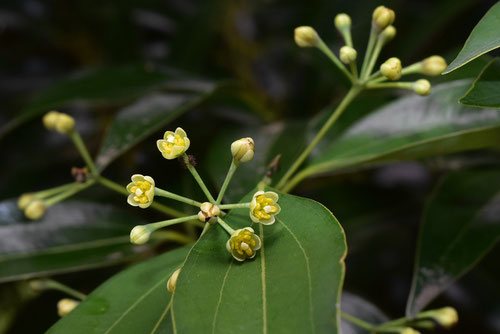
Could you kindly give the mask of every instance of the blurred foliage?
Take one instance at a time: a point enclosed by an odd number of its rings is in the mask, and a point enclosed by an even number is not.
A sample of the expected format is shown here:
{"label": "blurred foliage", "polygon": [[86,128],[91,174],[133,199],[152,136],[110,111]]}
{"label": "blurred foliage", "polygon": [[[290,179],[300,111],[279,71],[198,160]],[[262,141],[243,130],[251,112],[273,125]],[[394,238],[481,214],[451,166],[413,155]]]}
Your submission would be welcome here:
{"label": "blurred foliage", "polygon": [[[231,158],[224,150],[235,136],[255,135],[265,125],[263,137],[256,137],[258,150],[262,146],[263,155],[258,165],[239,172],[242,180],[250,172],[264,173],[263,166],[278,152],[276,148],[286,142],[291,156],[300,150],[307,136],[294,136],[298,132],[310,133],[315,127],[315,122],[304,129],[305,120],[321,121],[330,105],[337,103],[348,85],[340,74],[319,52],[299,50],[293,42],[292,31],[298,25],[312,25],[335,51],[342,45],[332,24],[335,13],[348,12],[353,19],[353,38],[361,53],[367,39],[372,9],[378,4],[371,1],[237,1],[223,0],[69,1],[5,0],[0,5],[0,102],[0,126],[3,130],[0,146],[4,157],[0,177],[0,199],[5,203],[22,193],[54,186],[71,181],[70,168],[84,164],[66,137],[47,133],[36,114],[55,107],[75,116],[79,129],[95,157],[116,116],[138,105],[158,106],[155,101],[164,96],[195,95],[185,83],[224,83],[216,93],[205,97],[182,112],[175,112],[176,124],[192,131],[190,135],[193,146],[201,174],[212,176],[210,187],[220,184],[224,171],[213,160]],[[402,315],[410,287],[416,236],[424,205],[439,178],[453,170],[498,168],[500,160],[497,149],[430,158],[420,162],[399,163],[365,170],[349,171],[314,178],[295,190],[300,194],[315,199],[332,210],[346,230],[349,248],[345,288],[374,304],[384,312],[368,309],[365,313],[396,317]],[[442,54],[449,62],[457,54],[473,27],[496,1],[488,0],[395,1],[382,3],[396,10],[398,35],[383,52],[382,57],[397,56],[409,64],[431,54]],[[494,333],[499,331],[500,270],[497,264],[498,247],[474,270],[452,286],[430,305],[453,304],[459,309],[461,320],[454,333]],[[200,194],[178,164],[166,164],[156,151],[155,139],[161,137],[164,129],[157,126],[132,144],[124,155],[114,157],[104,174],[124,185],[135,172],[156,176],[155,181],[173,191],[196,197]],[[23,282],[1,284],[0,331],[11,333],[43,332],[57,320],[55,304],[60,294],[45,293],[35,299]],[[122,258],[111,258],[107,268],[55,276],[68,284],[88,293],[133,260],[134,251],[128,247]],[[139,212],[127,206],[121,196],[98,186],[81,194],[78,199],[112,206],[130,214],[124,225],[111,232],[121,234],[134,224],[134,217],[152,221],[162,216],[152,210]],[[355,122],[398,96],[399,92],[368,92],[342,117],[328,141],[336,139]],[[139,79],[127,80],[122,76],[99,77],[83,85],[91,93],[84,95],[81,86],[71,86],[67,81],[92,73],[113,73],[122,68],[134,68]],[[434,82],[476,77],[489,59],[485,56]],[[143,249],[143,256],[174,248],[174,243]],[[173,84],[164,80],[164,75],[173,71],[180,77]],[[22,115],[29,110],[36,110],[31,119]],[[57,86],[62,94],[50,95]],[[178,227],[180,231],[192,232],[189,227]],[[242,187],[236,198],[250,189]],[[0,258],[0,272],[4,272],[4,262]],[[360,302],[349,295],[350,303]],[[173,180],[167,175],[182,175]]]}

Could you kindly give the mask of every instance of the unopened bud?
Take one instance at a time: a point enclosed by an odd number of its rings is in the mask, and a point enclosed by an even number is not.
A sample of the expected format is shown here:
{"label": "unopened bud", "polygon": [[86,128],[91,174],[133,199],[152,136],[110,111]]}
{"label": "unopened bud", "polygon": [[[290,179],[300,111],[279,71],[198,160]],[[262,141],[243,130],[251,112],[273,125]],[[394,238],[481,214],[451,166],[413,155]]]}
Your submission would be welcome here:
{"label": "unopened bud", "polygon": [[420,318],[431,318],[435,321],[441,326],[445,328],[450,328],[458,322],[458,314],[456,310],[452,307],[444,307],[439,309],[426,311],[421,313],[422,314],[417,315],[417,319]]}
{"label": "unopened bud", "polygon": [[395,19],[395,15],[394,11],[388,8],[383,6],[379,6],[374,10],[372,18],[373,25],[380,31],[384,30],[385,28],[393,23]]}
{"label": "unopened bud", "polygon": [[35,196],[31,193],[25,193],[27,194],[22,194],[19,198],[17,203],[18,207],[20,210],[24,210],[34,199],[35,201]]}
{"label": "unopened bud", "polygon": [[350,16],[344,13],[339,13],[341,14],[337,14],[334,20],[334,23],[336,27],[339,31],[341,31],[345,29],[349,29],[351,26],[351,20]]}
{"label": "unopened bud", "polygon": [[404,327],[406,328],[402,328],[399,333],[402,334],[420,334],[420,332],[410,327]]}
{"label": "unopened bud", "polygon": [[198,213],[198,218],[201,222],[205,222],[209,221],[212,217],[216,217],[220,215],[221,212],[218,206],[208,202],[203,202],[200,207],[200,211]]}
{"label": "unopened bud", "polygon": [[447,65],[447,64],[444,58],[440,56],[434,55],[423,60],[422,62],[421,73],[427,75],[431,76],[435,76],[439,75],[446,69]]}
{"label": "unopened bud", "polygon": [[357,51],[353,48],[349,46],[344,46],[340,49],[339,56],[340,60],[345,64],[349,64],[355,61],[357,57]]}
{"label": "unopened bud", "polygon": [[167,290],[171,293],[173,293],[175,290],[178,277],[181,270],[181,268],[179,268],[171,275],[167,282]]}
{"label": "unopened bud", "polygon": [[396,29],[394,26],[390,25],[384,29],[379,36],[382,39],[383,43],[386,43],[393,39],[396,35]]}
{"label": "unopened bud", "polygon": [[295,29],[294,34],[294,38],[297,45],[301,47],[315,47],[319,45],[320,40],[319,36],[316,31],[312,27],[308,26],[301,26],[296,28]]}
{"label": "unopened bud", "polygon": [[37,220],[41,218],[44,214],[46,210],[46,206],[44,202],[40,200],[35,199],[28,204],[24,210],[24,213],[27,218],[31,220]]}
{"label": "unopened bud", "polygon": [[243,138],[233,142],[231,145],[231,151],[234,161],[238,163],[241,162],[247,162],[253,159],[254,153],[254,149],[255,147],[253,139],[249,137]]}
{"label": "unopened bud", "polygon": [[398,80],[401,76],[402,67],[401,62],[398,58],[394,57],[392,57],[385,61],[380,67],[380,71],[382,75],[383,75],[390,80]]}
{"label": "unopened bud", "polygon": [[130,241],[132,244],[139,245],[145,244],[149,239],[151,234],[151,230],[146,226],[142,225],[138,225],[133,228],[130,233]]}
{"label": "unopened bud", "polygon": [[419,79],[413,83],[413,88],[414,92],[418,94],[418,95],[425,96],[430,94],[431,90],[431,85],[429,81],[425,79]]}
{"label": "unopened bud", "polygon": [[67,134],[73,130],[75,126],[75,122],[74,118],[66,114],[62,113],[60,113],[57,120],[55,127],[56,131],[63,134]]}
{"label": "unopened bud", "polygon": [[50,130],[55,130],[58,118],[59,118],[60,113],[56,111],[51,111],[44,115],[44,116],[42,120],[45,127]]}
{"label": "unopened bud", "polygon": [[80,302],[76,300],[67,298],[65,298],[58,301],[57,306],[57,312],[60,317],[63,317],[70,313],[70,312],[80,304]]}

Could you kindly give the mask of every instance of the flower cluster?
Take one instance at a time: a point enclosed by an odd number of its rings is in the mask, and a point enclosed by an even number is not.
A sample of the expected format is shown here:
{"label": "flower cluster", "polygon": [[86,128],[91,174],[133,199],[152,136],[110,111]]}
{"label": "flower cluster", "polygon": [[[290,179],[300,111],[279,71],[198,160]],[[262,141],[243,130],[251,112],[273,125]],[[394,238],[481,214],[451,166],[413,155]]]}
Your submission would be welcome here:
{"label": "flower cluster", "polygon": [[[207,229],[214,225],[219,225],[230,235],[226,244],[226,248],[236,261],[242,261],[254,258],[261,245],[261,241],[259,237],[251,227],[236,229],[231,228],[222,218],[227,213],[223,210],[240,209],[248,210],[251,223],[258,223],[269,226],[275,222],[275,216],[280,213],[281,208],[278,203],[279,197],[276,192],[259,190],[253,196],[251,201],[246,203],[222,204],[223,197],[232,177],[239,165],[253,159],[255,147],[253,139],[248,137],[234,141],[231,146],[232,161],[217,198],[214,198],[191,162],[192,160],[186,153],[190,145],[190,141],[185,131],[181,128],[177,128],[174,132],[170,131],[165,132],[163,138],[157,141],[157,146],[163,157],[168,160],[179,158],[186,166],[206,196],[207,201],[201,202],[170,192],[155,186],[155,182],[152,177],[139,174],[134,174],[126,188],[129,194],[127,200],[130,205],[148,209],[153,204],[155,196],[164,197],[182,202],[197,207],[199,211],[196,215],[189,215],[149,224],[136,226],[131,230],[130,237],[131,242],[135,244],[144,244],[150,239],[151,233],[160,228],[183,222],[199,221],[205,224],[203,228]],[[169,283],[168,291],[173,291],[175,284],[176,275]]]}

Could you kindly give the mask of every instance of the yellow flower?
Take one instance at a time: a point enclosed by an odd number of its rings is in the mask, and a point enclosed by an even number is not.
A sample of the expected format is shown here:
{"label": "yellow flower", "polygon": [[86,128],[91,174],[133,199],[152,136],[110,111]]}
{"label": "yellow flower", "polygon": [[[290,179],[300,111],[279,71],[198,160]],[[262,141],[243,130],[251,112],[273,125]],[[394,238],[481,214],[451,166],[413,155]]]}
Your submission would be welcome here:
{"label": "yellow flower", "polygon": [[257,223],[261,223],[265,225],[272,225],[275,221],[275,215],[279,214],[281,209],[277,202],[279,198],[278,194],[270,191],[266,192],[262,191],[259,191],[254,194],[252,201],[250,203],[250,217],[253,222]]}
{"label": "yellow flower", "polygon": [[236,230],[232,233],[230,239],[227,241],[226,246],[227,249],[237,261],[242,261],[253,258],[256,254],[256,251],[261,248],[261,241],[259,237],[255,234],[253,229],[249,227],[244,227],[246,228]]}
{"label": "yellow flower", "polygon": [[152,204],[154,196],[155,186],[154,180],[149,176],[145,176],[138,174],[134,174],[131,178],[132,182],[128,184],[126,188],[130,194],[127,199],[128,203],[133,206],[138,206],[141,208],[147,208]]}
{"label": "yellow flower", "polygon": [[164,158],[169,160],[174,159],[182,155],[188,149],[190,145],[190,141],[186,133],[182,128],[178,127],[174,132],[170,131],[166,131],[164,135],[164,139],[157,140],[157,146]]}

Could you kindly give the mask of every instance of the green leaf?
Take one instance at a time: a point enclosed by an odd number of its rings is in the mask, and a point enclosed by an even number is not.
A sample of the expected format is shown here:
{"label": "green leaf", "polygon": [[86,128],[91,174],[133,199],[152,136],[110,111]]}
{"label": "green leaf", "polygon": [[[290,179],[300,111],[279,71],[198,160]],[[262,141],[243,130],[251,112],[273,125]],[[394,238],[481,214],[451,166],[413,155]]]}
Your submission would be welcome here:
{"label": "green leaf", "polygon": [[86,298],[78,307],[48,330],[50,334],[65,333],[83,334],[96,333],[116,334],[129,333],[171,333],[170,329],[165,326],[165,319],[169,318],[167,306],[171,297],[166,288],[166,284],[169,277],[182,263],[189,249],[184,247],[166,253],[130,268],[113,277],[99,287]]}
{"label": "green leaf", "polygon": [[474,28],[464,45],[462,49],[445,71],[444,74],[451,72],[483,54],[500,47],[500,35],[498,32],[500,28],[500,3],[497,2],[484,16]]}
{"label": "green leaf", "polygon": [[135,256],[141,251],[141,247],[133,247],[129,241],[130,228],[143,222],[126,212],[109,206],[75,201],[69,201],[49,208],[44,218],[39,221],[28,221],[17,207],[15,200],[0,202],[0,268],[0,282],[23,279],[57,273],[76,271],[120,262]]}
{"label": "green leaf", "polygon": [[477,110],[465,107],[457,102],[469,85],[470,81],[458,81],[436,86],[431,97],[407,96],[387,105],[371,114],[355,124],[336,141],[323,151],[317,152],[313,157],[309,165],[292,180],[291,187],[304,178],[314,175],[329,173],[343,169],[404,160],[408,160],[498,145],[500,138],[500,119],[498,115],[498,111],[486,109]]}
{"label": "green leaf", "polygon": [[[162,128],[171,121],[200,103],[214,91],[216,85],[206,82],[197,81],[199,82],[191,82],[191,91],[172,93],[156,94],[144,97],[121,111],[117,114],[108,131],[96,160],[97,167],[102,170],[115,159],[142,140]],[[182,86],[185,87],[186,83]]]}
{"label": "green leaf", "polygon": [[[346,254],[345,236],[341,227],[333,215],[322,205],[312,200],[288,195],[280,195],[279,203],[282,209],[274,225],[268,226],[254,226],[264,245],[254,259],[243,263],[235,262],[224,246],[229,237],[220,226],[214,226],[204,234],[189,253],[179,277],[172,305],[172,318],[175,332],[182,333],[328,333],[338,333],[339,319],[338,307],[340,300],[340,291],[344,275],[344,258]],[[248,210],[233,210],[224,220],[235,229],[250,226]],[[248,195],[244,201],[252,199]]]}
{"label": "green leaf", "polygon": [[484,68],[465,95],[459,100],[462,104],[475,107],[490,108],[500,108],[500,64],[497,58],[488,63]]}
{"label": "green leaf", "polygon": [[[17,117],[0,128],[0,137],[26,121],[53,109],[57,109],[74,102],[82,102],[94,104],[108,104],[115,101],[127,101],[138,97],[148,92],[164,88],[178,89],[178,82],[182,75],[172,70],[147,69],[142,66],[122,66],[122,67],[94,69],[78,73],[61,80],[40,93],[21,111]],[[181,83],[180,87],[182,90],[185,84]]]}
{"label": "green leaf", "polygon": [[407,305],[407,315],[414,315],[423,308],[458,278],[467,272],[493,247],[500,237],[500,170],[486,170],[484,171],[462,171],[449,174],[436,189],[432,197],[428,202],[423,218],[416,255],[415,267],[412,286]]}

